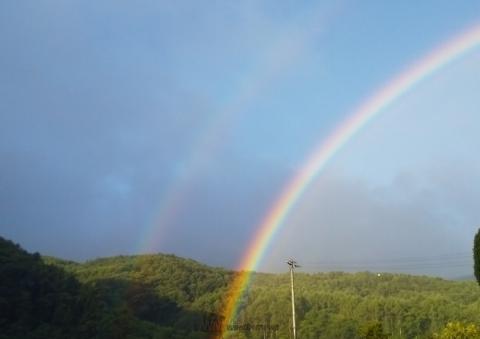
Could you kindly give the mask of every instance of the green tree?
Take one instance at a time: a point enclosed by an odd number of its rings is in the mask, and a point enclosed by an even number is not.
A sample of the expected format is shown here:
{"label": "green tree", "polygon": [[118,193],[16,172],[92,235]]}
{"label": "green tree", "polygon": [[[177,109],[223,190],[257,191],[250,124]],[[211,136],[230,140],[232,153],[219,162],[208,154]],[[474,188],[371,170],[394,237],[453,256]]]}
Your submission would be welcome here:
{"label": "green tree", "polygon": [[479,229],[476,234],[474,240],[473,252],[474,262],[474,273],[478,283],[480,284],[480,229]]}
{"label": "green tree", "polygon": [[480,328],[474,324],[468,324],[460,322],[449,322],[439,333],[435,333],[434,336],[435,339],[476,339],[480,338]]}
{"label": "green tree", "polygon": [[381,322],[377,321],[372,321],[364,324],[359,328],[359,337],[363,339],[363,338],[368,339],[385,339],[388,337],[387,336],[384,332],[383,327]]}

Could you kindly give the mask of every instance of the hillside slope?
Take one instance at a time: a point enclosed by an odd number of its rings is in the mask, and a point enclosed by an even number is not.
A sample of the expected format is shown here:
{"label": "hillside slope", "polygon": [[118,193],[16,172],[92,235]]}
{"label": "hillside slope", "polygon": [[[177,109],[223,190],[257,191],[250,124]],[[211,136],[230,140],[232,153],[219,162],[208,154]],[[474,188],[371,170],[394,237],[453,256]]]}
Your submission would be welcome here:
{"label": "hillside slope", "polygon": [[[234,272],[219,268],[213,268],[191,260],[163,254],[104,258],[81,263],[30,254],[7,240],[0,239],[0,320],[1,338],[23,337],[28,338],[207,338],[213,335],[205,325],[221,314],[223,302]],[[373,324],[391,338],[428,338],[452,320],[480,324],[480,288],[472,281],[450,281],[437,278],[396,274],[346,273],[296,274],[296,296],[297,326],[300,338],[360,338],[364,327]],[[273,274],[255,273],[246,295],[240,300],[236,328],[228,333],[229,338],[260,338],[271,336],[288,339],[290,331],[290,283],[288,274]]]}

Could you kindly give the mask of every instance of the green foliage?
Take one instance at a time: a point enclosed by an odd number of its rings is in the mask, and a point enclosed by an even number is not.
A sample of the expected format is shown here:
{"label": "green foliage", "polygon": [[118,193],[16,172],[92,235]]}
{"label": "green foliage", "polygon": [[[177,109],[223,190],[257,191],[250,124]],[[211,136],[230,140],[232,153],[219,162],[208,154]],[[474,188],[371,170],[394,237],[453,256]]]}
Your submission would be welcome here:
{"label": "green foliage", "polygon": [[480,229],[479,229],[476,234],[474,238],[473,254],[474,262],[474,274],[478,283],[480,284]]}
{"label": "green foliage", "polygon": [[212,322],[221,306],[221,298],[231,276],[230,272],[205,266],[193,261],[166,255],[157,255],[100,259],[82,264],[28,253],[15,244],[0,237],[0,339],[13,338],[140,338],[206,338],[210,335],[204,325]]}
{"label": "green foliage", "polygon": [[385,339],[388,337],[384,332],[383,327],[381,322],[377,321],[371,321],[363,324],[359,328],[359,338],[364,339]]}
{"label": "green foliage", "polygon": [[[235,272],[206,266],[194,261],[170,255],[119,256],[80,263],[26,253],[17,245],[0,238],[0,339],[13,338],[130,338],[209,338],[216,334],[212,331],[219,322],[225,297]],[[437,278],[392,274],[375,275],[367,272],[354,274],[334,273],[296,274],[296,301],[298,338],[433,338],[449,338],[447,333],[474,333],[475,326],[462,324],[480,324],[480,296],[476,283],[469,281],[449,281]],[[224,338],[289,338],[291,333],[290,284],[289,274],[269,274],[255,273],[247,293],[241,300],[235,327]]]}
{"label": "green foliage", "polygon": [[[474,282],[468,281],[450,281],[437,278],[385,273],[380,276],[366,272],[353,274],[334,272],[335,273],[296,274],[297,322],[299,338],[360,338],[364,328],[377,323],[383,327],[382,333],[390,338],[429,338],[449,321],[457,320],[472,323],[480,323],[480,295]],[[257,274],[250,288],[249,293],[238,317],[239,323],[256,323],[270,320],[270,323],[279,326],[278,334],[288,338],[290,328],[289,275]],[[262,338],[261,332],[250,336],[252,338]]]}
{"label": "green foliage", "polygon": [[90,301],[87,296],[91,291],[81,285],[74,276],[57,267],[44,264],[38,254],[29,254],[13,243],[0,237],[0,327],[3,338],[14,338],[18,337],[27,338],[81,338],[90,333],[96,333],[95,324],[90,317],[101,315],[100,306]]}
{"label": "green foliage", "polygon": [[480,328],[474,324],[468,324],[456,321],[457,322],[450,322],[438,333],[434,334],[433,338],[440,339],[476,339],[480,338]]}

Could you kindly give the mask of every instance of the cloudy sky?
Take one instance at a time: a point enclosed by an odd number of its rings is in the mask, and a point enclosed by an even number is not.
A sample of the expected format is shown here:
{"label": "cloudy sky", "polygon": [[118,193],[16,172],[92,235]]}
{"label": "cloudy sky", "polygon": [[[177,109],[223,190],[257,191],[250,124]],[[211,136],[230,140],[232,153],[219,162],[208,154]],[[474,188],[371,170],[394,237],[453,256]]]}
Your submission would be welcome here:
{"label": "cloudy sky", "polygon": [[[285,186],[300,169],[316,145],[333,132],[356,106],[409,66],[440,45],[480,23],[480,2],[425,1],[415,5],[410,2],[312,1],[33,1],[0,2],[0,234],[30,250],[75,260],[85,260],[101,256],[161,251],[189,257],[214,265],[236,267],[262,219]],[[285,257],[294,256],[310,271],[331,269],[401,271],[449,276],[469,274],[472,237],[480,224],[480,159],[477,154],[480,143],[480,48],[475,48],[423,81],[399,99],[351,139],[310,186],[292,210],[266,252],[260,268],[266,271],[282,271]]]}

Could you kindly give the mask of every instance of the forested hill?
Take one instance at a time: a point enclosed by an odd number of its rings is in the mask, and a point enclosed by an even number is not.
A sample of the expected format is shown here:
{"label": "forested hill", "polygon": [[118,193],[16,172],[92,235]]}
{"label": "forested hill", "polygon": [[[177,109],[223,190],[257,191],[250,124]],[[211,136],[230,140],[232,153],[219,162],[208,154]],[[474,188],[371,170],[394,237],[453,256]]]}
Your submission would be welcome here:
{"label": "forested hill", "polygon": [[[0,238],[0,338],[208,338],[215,335],[212,321],[218,320],[225,294],[235,272],[207,266],[191,260],[169,255],[118,256],[79,263],[27,253],[12,242]],[[300,274],[296,274],[297,325],[299,338],[430,338],[436,332],[440,332],[448,322],[458,321],[480,325],[480,288],[472,281],[449,281],[436,278],[394,274],[336,273]],[[242,299],[238,319],[227,335],[231,338],[262,338],[267,337],[290,338],[290,311],[289,274],[255,274],[247,295]]]}
{"label": "forested hill", "polygon": [[49,257],[43,258],[43,262],[61,267],[68,272],[72,273],[83,283],[96,283],[100,282],[121,283],[130,283],[134,282],[153,289],[155,293],[165,298],[169,298],[179,304],[188,305],[200,303],[205,299],[209,303],[220,299],[220,295],[225,289],[232,276],[232,272],[219,268],[213,268],[199,263],[193,260],[181,258],[173,255],[157,254],[153,255],[121,256],[98,259],[81,264]]}
{"label": "forested hill", "polygon": [[19,246],[0,237],[0,339],[7,338],[209,338],[213,334],[205,324],[214,321],[221,301],[233,272],[206,266],[193,261],[170,255],[121,256],[80,263],[28,253]]}

